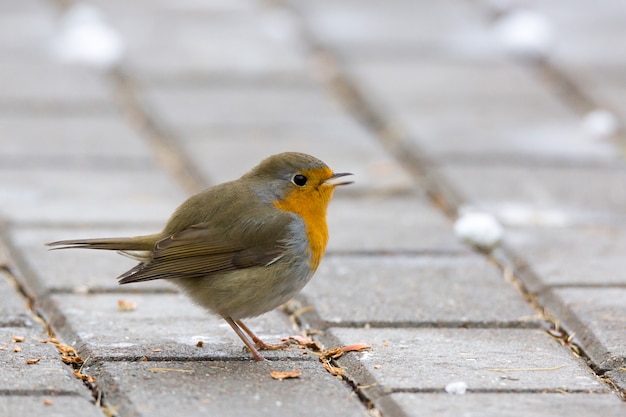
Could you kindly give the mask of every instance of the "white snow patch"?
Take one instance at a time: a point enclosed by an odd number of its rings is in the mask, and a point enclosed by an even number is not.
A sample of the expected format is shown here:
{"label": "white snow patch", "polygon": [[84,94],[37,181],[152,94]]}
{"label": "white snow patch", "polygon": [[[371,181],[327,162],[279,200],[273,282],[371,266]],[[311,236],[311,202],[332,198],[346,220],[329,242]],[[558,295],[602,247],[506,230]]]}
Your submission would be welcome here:
{"label": "white snow patch", "polygon": [[466,393],[468,386],[466,382],[462,381],[456,381],[448,383],[445,387],[445,391],[450,394],[459,395],[463,395]]}
{"label": "white snow patch", "polygon": [[488,213],[472,211],[469,211],[460,215],[454,225],[454,230],[457,236],[464,241],[480,249],[489,250],[496,246],[502,238],[503,234],[503,228],[494,216]]}
{"label": "white snow patch", "polygon": [[582,127],[586,135],[594,139],[604,140],[613,137],[618,132],[620,125],[618,118],[610,111],[603,109],[596,109],[586,114],[582,120]]}
{"label": "white snow patch", "polygon": [[546,58],[551,52],[554,46],[554,30],[552,24],[548,18],[541,14],[531,10],[521,9],[505,14],[497,20],[494,27],[496,35],[502,47],[508,52],[526,58],[533,58],[537,59]]}
{"label": "white snow patch", "polygon": [[94,6],[85,4],[77,4],[66,10],[61,19],[59,32],[54,42],[54,51],[62,60],[72,63],[82,64],[104,69],[110,68],[118,64],[122,57],[124,50],[124,45],[121,37],[105,20],[101,11]]}

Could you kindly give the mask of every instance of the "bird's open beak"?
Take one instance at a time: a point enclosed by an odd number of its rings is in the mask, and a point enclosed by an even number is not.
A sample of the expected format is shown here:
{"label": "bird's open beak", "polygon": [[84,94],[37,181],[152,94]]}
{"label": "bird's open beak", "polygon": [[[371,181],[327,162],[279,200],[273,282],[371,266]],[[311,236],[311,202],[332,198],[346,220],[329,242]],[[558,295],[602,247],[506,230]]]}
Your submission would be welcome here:
{"label": "bird's open beak", "polygon": [[351,173],[335,173],[323,182],[324,185],[338,186],[351,184],[355,181],[349,181],[341,180],[340,178],[351,175],[354,175]]}

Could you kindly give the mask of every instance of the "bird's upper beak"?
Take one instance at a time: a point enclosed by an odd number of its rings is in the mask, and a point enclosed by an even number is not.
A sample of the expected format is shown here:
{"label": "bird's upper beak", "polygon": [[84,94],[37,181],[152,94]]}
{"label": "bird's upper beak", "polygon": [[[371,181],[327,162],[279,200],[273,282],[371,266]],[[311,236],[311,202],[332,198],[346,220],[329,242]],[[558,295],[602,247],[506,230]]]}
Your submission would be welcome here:
{"label": "bird's upper beak", "polygon": [[351,173],[333,173],[330,177],[323,182],[324,185],[338,186],[351,184],[355,181],[349,181],[341,180],[340,178],[351,175],[354,175]]}

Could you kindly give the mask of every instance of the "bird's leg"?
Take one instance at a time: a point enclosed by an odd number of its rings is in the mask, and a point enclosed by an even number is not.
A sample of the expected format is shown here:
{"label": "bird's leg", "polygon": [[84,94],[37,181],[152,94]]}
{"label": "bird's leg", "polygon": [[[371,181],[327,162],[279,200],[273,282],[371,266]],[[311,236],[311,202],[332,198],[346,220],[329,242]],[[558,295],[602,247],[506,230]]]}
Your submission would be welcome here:
{"label": "bird's leg", "polygon": [[[259,362],[260,361],[265,361],[265,358],[260,354],[255,346],[250,341],[242,331],[239,326],[242,326],[246,333],[250,334],[250,332],[239,320],[236,322],[229,317],[224,318],[244,343],[250,351],[255,361]],[[255,344],[257,343],[255,340]]]}
{"label": "bird's leg", "polygon": [[252,339],[255,344],[255,347],[261,350],[276,350],[283,349],[289,346],[289,342],[285,342],[278,344],[269,344],[264,342],[253,333],[241,320],[237,320],[235,323],[249,335]]}

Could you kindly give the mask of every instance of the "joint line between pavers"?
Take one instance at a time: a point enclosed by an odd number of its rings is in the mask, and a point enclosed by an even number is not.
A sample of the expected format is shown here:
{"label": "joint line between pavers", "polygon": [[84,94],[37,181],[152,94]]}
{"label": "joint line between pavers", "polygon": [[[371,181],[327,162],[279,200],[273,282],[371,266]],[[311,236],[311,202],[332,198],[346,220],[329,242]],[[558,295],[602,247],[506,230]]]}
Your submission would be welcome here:
{"label": "joint line between pavers", "polygon": [[201,172],[192,158],[182,150],[173,134],[167,130],[163,123],[158,122],[142,104],[136,95],[137,87],[129,75],[118,68],[110,74],[116,88],[118,106],[123,110],[122,114],[128,114],[128,119],[148,140],[152,147],[161,166],[167,170],[187,192],[194,194],[204,189],[209,185],[205,176]]}
{"label": "joint line between pavers", "polygon": [[53,396],[57,397],[61,396],[66,397],[73,397],[82,398],[80,394],[76,392],[60,390],[52,389],[38,389],[34,390],[24,389],[19,389],[15,390],[9,389],[0,389],[0,397],[5,396]]}
{"label": "joint line between pavers", "polygon": [[386,329],[419,329],[423,328],[448,329],[540,329],[545,328],[545,321],[537,320],[521,321],[493,321],[475,322],[453,321],[397,321],[389,322],[367,321],[344,321],[340,322],[324,321],[325,327],[319,330],[325,330],[331,328],[354,328],[361,329],[365,328]]}
{"label": "joint line between pavers", "polygon": [[[508,389],[486,388],[473,388],[469,387],[466,392],[468,394],[502,394],[506,393],[513,394],[608,394],[607,390],[597,389],[561,389],[555,388],[543,389],[539,388],[519,389]],[[429,394],[433,393],[440,394],[446,394],[445,388],[393,388],[391,389],[385,390],[385,394],[409,393],[412,394]]]}
{"label": "joint line between pavers", "polygon": [[[45,332],[50,338],[55,337],[56,332],[44,314],[44,311],[51,312],[44,306],[41,311],[35,307],[41,299],[41,295],[27,287],[26,283],[22,282],[17,277],[17,272],[13,271],[16,269],[22,273],[23,265],[16,266],[9,264],[7,265],[2,265],[2,269],[6,271],[7,276],[14,281],[15,287],[22,297],[27,301],[26,307],[32,316],[43,328]],[[86,375],[82,374],[82,365],[78,366],[78,362],[72,362],[68,363],[63,361],[63,356],[59,354],[59,359],[63,364],[72,368],[74,377],[82,380],[85,387],[89,390],[97,405],[104,410],[107,410],[101,401],[101,393],[95,383]],[[7,235],[6,225],[0,223],[0,243],[8,248],[10,256],[19,258],[19,254],[11,244],[9,237]],[[37,392],[43,395],[56,395],[65,391],[49,390],[38,390]],[[32,271],[26,270],[25,274],[32,274]],[[24,390],[24,395],[28,395],[29,390]],[[61,346],[68,346],[59,344],[57,348]],[[71,356],[72,359],[78,356]]]}

